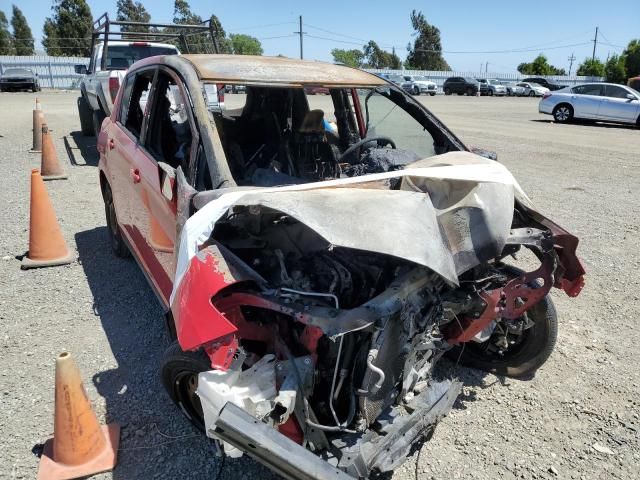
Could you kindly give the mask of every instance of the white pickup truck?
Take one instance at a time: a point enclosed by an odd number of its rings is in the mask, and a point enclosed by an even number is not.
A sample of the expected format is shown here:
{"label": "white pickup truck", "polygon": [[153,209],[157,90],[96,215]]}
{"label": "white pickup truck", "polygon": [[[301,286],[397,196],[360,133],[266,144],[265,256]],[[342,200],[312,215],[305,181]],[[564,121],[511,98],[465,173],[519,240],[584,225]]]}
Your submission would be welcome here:
{"label": "white pickup truck", "polygon": [[100,42],[95,44],[88,69],[83,65],[76,67],[76,72],[85,74],[80,83],[81,94],[77,101],[82,133],[87,136],[95,135],[99,132],[102,122],[106,116],[110,116],[113,103],[126,72],[133,63],[144,58],[157,55],[180,54],[176,46],[170,44],[162,43],[115,41],[109,40],[105,59],[103,59],[104,43]]}

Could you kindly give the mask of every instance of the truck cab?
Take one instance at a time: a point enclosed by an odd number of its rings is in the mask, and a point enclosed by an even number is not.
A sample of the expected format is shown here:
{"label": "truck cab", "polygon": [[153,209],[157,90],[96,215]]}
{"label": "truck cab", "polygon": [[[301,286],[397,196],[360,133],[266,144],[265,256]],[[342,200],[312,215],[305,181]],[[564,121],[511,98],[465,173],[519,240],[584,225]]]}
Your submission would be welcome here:
{"label": "truck cab", "polygon": [[94,46],[88,69],[77,68],[76,72],[87,74],[80,82],[81,97],[78,101],[78,106],[83,134],[88,135],[97,134],[103,119],[111,114],[114,100],[127,70],[132,64],[141,59],[158,55],[168,55],[181,53],[176,46],[165,43],[154,43],[138,41],[110,41],[106,44],[98,41]]}

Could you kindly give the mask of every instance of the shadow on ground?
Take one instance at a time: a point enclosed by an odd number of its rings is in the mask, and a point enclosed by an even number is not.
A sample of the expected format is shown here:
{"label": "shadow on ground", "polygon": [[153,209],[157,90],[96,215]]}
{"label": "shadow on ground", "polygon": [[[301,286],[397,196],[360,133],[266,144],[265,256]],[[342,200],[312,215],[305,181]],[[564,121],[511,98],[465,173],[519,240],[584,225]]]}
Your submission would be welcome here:
{"label": "shadow on ground", "polygon": [[[591,127],[610,128],[619,129],[634,130],[639,127],[633,125],[627,124],[620,124],[600,122],[593,121],[587,120],[578,120],[580,119],[572,121],[569,125],[578,125]],[[530,119],[531,123],[532,122],[551,124],[557,123],[551,119]]]}
{"label": "shadow on ground", "polygon": [[[163,325],[162,309],[134,260],[116,258],[111,251],[106,227],[100,227],[75,234],[79,257],[92,293],[94,313],[99,317],[117,363],[117,368],[96,373],[92,379],[95,387],[106,403],[106,421],[120,423],[122,430],[118,465],[113,474],[113,479],[152,478],[216,478],[219,463],[213,454],[211,442],[191,425],[170,400],[160,383],[159,368],[163,353],[168,344]],[[261,478],[272,478],[266,469],[244,457],[235,461],[227,461],[222,478],[228,478],[228,472],[249,469]]]}
{"label": "shadow on ground", "polygon": [[97,166],[99,161],[99,155],[96,146],[97,138],[94,136],[85,136],[79,131],[74,131],[63,137],[66,152],[72,166]]}

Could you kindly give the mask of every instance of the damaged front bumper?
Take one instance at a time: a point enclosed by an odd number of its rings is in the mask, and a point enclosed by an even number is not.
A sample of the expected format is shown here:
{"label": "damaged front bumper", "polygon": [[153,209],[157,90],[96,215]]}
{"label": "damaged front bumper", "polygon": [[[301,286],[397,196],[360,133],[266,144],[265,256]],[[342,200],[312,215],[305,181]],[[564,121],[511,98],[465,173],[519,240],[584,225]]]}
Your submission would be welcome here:
{"label": "damaged front bumper", "polygon": [[462,383],[449,381],[432,382],[428,388],[405,404],[387,408],[376,421],[375,429],[368,429],[364,432],[348,434],[332,441],[328,448],[319,456],[283,435],[267,423],[261,421],[231,401],[227,401],[220,409],[218,403],[211,403],[208,399],[218,395],[218,391],[210,391],[206,379],[209,372],[203,372],[198,390],[204,410],[207,436],[224,442],[225,450],[241,450],[287,479],[310,480],[368,478],[371,472],[390,472],[402,464],[410,454],[420,447],[428,434],[432,432],[439,420],[448,414],[461,390]]}

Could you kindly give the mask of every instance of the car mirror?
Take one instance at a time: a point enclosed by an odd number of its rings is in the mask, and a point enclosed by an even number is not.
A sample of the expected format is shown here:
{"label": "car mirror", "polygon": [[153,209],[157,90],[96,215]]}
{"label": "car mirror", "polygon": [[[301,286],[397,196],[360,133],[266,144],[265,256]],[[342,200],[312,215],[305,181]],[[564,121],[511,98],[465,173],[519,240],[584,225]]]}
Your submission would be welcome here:
{"label": "car mirror", "polygon": [[160,171],[160,179],[161,192],[164,197],[170,202],[174,200],[175,180],[176,174],[175,170],[169,165],[160,161],[158,164]]}
{"label": "car mirror", "polygon": [[627,99],[631,101],[636,100],[638,100],[637,97],[630,93],[629,92],[626,96]]}
{"label": "car mirror", "polygon": [[87,74],[87,69],[86,65],[75,65],[74,68],[75,73],[84,75]]}
{"label": "car mirror", "polygon": [[492,160],[497,161],[498,157],[497,153],[493,151],[486,150],[482,148],[478,147],[471,147],[470,150],[473,153],[482,157]]}

